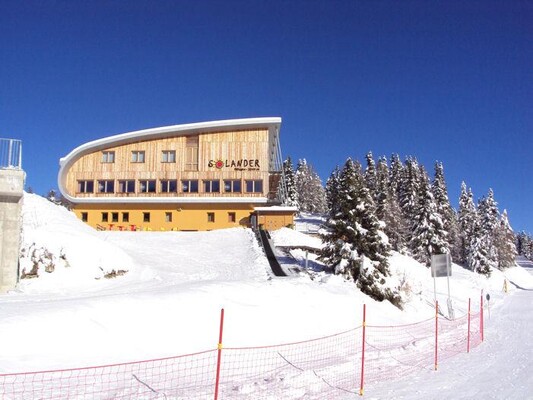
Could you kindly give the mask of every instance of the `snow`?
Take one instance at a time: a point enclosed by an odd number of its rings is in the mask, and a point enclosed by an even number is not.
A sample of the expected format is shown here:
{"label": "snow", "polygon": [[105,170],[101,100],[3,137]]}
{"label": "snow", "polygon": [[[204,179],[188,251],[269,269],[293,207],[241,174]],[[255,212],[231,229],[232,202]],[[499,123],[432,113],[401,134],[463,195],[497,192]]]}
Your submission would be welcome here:
{"label": "snow", "polygon": [[[379,303],[362,294],[353,283],[323,271],[315,253],[308,252],[308,270],[304,269],[305,247],[309,250],[321,248],[320,238],[308,234],[318,231],[322,220],[306,214],[296,222],[296,231],[285,228],[271,234],[276,246],[294,246],[284,262],[303,271],[286,278],[274,278],[253,233],[241,228],[207,232],[97,232],[82,223],[72,213],[36,195],[24,194],[22,249],[26,255],[20,266],[28,272],[34,264],[28,254],[37,248],[36,257],[48,250],[49,256],[39,263],[38,277],[22,280],[17,289],[0,297],[0,337],[5,345],[0,352],[0,373],[8,373],[109,364],[173,356],[217,348],[220,308],[225,308],[224,347],[262,346],[307,340],[353,329],[361,324],[363,303],[367,305],[367,323],[371,325],[397,325],[421,321],[433,317],[434,282],[425,266],[404,255],[394,253],[390,260],[391,272],[405,302],[403,311],[386,302]],[[479,300],[480,295],[490,294],[491,319],[486,319],[486,341],[469,354],[461,354],[442,363],[437,372],[421,372],[393,382],[386,382],[366,388],[365,397],[369,399],[412,399],[527,398],[532,390],[531,302],[533,285],[531,269],[516,266],[503,272],[495,270],[489,279],[453,264],[450,291],[455,315],[465,315],[469,298]],[[277,387],[278,398],[307,398],[300,389],[282,391],[290,383],[281,381]],[[448,289],[446,277],[436,280],[436,296],[440,304],[446,304]],[[254,398],[254,388],[237,383],[235,398]],[[54,262],[54,272],[45,272],[50,260]],[[111,277],[113,272],[124,271],[122,275]],[[506,278],[509,293],[503,292]]]}

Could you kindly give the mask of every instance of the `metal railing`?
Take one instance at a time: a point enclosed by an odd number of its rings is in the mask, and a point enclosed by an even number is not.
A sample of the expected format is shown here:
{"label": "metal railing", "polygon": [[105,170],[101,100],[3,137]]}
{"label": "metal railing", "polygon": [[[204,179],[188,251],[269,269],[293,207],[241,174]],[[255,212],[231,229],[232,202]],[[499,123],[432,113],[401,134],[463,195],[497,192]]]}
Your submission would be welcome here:
{"label": "metal railing", "polygon": [[17,169],[17,170],[22,168],[22,141],[15,139],[0,138],[0,169]]}

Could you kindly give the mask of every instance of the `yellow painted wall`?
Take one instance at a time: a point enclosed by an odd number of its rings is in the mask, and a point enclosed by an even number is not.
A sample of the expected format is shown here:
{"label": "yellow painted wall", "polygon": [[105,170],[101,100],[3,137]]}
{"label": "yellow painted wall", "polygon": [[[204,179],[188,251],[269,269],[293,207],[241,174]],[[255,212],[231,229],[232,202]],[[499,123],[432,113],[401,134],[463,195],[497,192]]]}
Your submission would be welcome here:
{"label": "yellow painted wall", "polygon": [[[169,204],[112,204],[108,205],[82,204],[76,205],[73,210],[78,218],[82,219],[82,214],[86,212],[88,218],[86,223],[96,229],[109,230],[120,230],[129,231],[133,230],[148,231],[201,231],[237,227],[250,227],[250,216],[253,212],[253,205],[249,204],[187,204],[183,205]],[[265,215],[263,211],[258,218],[258,223],[268,230],[275,230],[283,227],[290,226],[294,223],[293,212],[282,213],[278,212]],[[145,212],[150,213],[150,223],[143,220]],[[208,213],[214,213],[214,222],[208,221]],[[235,213],[235,222],[230,222],[229,213]],[[102,213],[107,213],[108,221],[102,221]],[[128,213],[128,221],[123,221],[124,213]],[[171,216],[172,221],[166,221],[168,212]],[[116,222],[114,216],[118,217]]]}
{"label": "yellow painted wall", "polygon": [[264,227],[264,229],[271,231],[272,230],[276,230],[285,227],[292,226],[294,223],[294,212],[281,213],[283,212],[277,212],[270,214],[263,214],[266,212],[262,212],[258,217],[258,223]]}
{"label": "yellow painted wall", "polygon": [[[96,229],[115,230],[147,230],[158,231],[181,230],[197,230],[201,231],[235,227],[248,227],[250,222],[250,215],[253,211],[253,206],[249,204],[187,204],[183,205],[173,204],[109,204],[105,205],[87,204],[75,205],[74,211],[78,218],[82,219],[82,213],[87,213],[87,224]],[[150,213],[150,222],[143,222],[144,212]],[[123,222],[123,213],[129,213],[129,222]],[[229,213],[235,213],[235,222],[229,222]],[[108,213],[108,222],[102,221],[102,213]],[[208,221],[208,213],[214,213],[214,222]],[[166,221],[166,213],[170,213],[172,220],[171,222]],[[113,213],[118,213],[118,222],[113,221]]]}

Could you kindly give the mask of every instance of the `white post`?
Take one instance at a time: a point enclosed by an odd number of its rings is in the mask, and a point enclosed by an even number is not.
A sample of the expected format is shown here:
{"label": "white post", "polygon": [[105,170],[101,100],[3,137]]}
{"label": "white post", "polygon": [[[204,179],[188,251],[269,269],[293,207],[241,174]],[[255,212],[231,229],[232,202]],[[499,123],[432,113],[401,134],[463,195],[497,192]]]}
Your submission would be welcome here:
{"label": "white post", "polygon": [[10,167],[12,166],[12,150],[13,140],[11,139],[9,139],[8,150],[8,155],[7,166]]}

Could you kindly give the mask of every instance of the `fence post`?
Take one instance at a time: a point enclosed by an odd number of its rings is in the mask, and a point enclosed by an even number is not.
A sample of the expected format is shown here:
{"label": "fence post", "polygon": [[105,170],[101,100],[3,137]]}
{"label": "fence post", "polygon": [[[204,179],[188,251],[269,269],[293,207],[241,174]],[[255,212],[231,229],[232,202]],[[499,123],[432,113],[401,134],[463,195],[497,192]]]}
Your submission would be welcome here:
{"label": "fence post", "polygon": [[468,306],[468,323],[467,342],[467,353],[469,353],[470,347],[470,336],[471,318],[471,300],[469,297]]}
{"label": "fence post", "polygon": [[363,307],[363,313],[362,334],[362,347],[361,368],[361,375],[360,388],[359,395],[363,397],[364,391],[364,377],[365,355],[365,351],[366,329],[366,304],[364,304]]}
{"label": "fence post", "polygon": [[436,371],[438,367],[438,301],[435,301],[435,347],[435,351],[434,370]]}
{"label": "fence post", "polygon": [[480,300],[480,330],[481,340],[483,343],[484,339],[484,320],[483,301],[483,292],[482,292]]}
{"label": "fence post", "polygon": [[216,376],[215,387],[214,400],[218,400],[218,394],[220,378],[221,357],[222,353],[222,343],[223,331],[224,313],[224,309],[221,309],[220,321],[219,338],[217,349],[218,349],[217,362]]}

